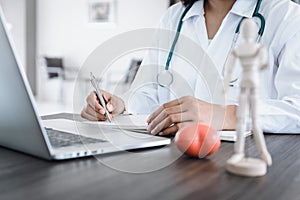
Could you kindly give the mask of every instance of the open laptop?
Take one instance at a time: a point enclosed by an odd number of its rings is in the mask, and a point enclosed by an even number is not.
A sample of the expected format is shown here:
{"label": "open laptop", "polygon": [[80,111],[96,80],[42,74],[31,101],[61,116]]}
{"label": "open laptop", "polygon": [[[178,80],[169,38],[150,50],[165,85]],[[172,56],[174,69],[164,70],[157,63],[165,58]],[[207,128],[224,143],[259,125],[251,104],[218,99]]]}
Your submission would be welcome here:
{"label": "open laptop", "polygon": [[17,59],[6,29],[4,17],[0,7],[0,111],[1,115],[0,122],[0,145],[9,148],[32,155],[51,160],[51,159],[60,160],[114,152],[128,150],[165,145],[170,144],[170,139],[148,135],[138,136],[137,133],[125,134],[125,131],[119,130],[110,130],[109,137],[103,138],[95,138],[77,135],[66,132],[49,129],[44,128],[43,123],[37,112],[33,96],[25,75]]}

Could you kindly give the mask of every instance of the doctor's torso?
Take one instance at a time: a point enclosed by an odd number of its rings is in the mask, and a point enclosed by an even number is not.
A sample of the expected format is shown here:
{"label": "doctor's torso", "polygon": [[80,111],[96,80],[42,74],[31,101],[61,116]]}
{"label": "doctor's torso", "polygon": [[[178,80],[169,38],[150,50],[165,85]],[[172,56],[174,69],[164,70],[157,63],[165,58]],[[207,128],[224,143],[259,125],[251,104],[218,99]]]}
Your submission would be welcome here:
{"label": "doctor's torso", "polygon": [[[196,2],[183,19],[183,23],[181,31],[180,37],[186,37],[201,47],[211,60],[213,64],[206,67],[208,71],[214,66],[215,77],[223,77],[225,71],[224,67],[233,42],[234,33],[238,24],[243,17],[251,17],[255,8],[257,0],[237,0],[230,11],[224,19],[216,34],[212,40],[209,40],[206,27],[202,0]],[[290,38],[285,34],[289,33],[292,34],[297,32],[299,28],[289,25],[294,22],[288,20],[293,19],[288,15],[295,15],[295,13],[290,13],[292,9],[299,11],[299,7],[291,9],[290,6],[296,6],[292,4],[287,0],[263,0],[259,12],[265,17],[266,23],[265,31],[261,40],[261,44],[268,47],[269,55],[269,68],[260,73],[260,96],[263,98],[276,98],[277,95],[274,81],[274,77],[278,69],[279,63],[278,59],[286,42]],[[205,101],[213,103],[212,93],[207,86],[208,82],[202,73],[196,68],[199,66],[191,66],[190,62],[184,59],[179,55],[174,55],[170,65],[171,70],[180,75],[188,84],[193,94],[188,94]],[[161,21],[160,26],[161,29],[176,31],[179,20],[185,8],[180,2],[169,9]],[[157,90],[156,97],[152,97],[157,104],[162,104],[180,96],[174,95],[167,90],[159,86],[155,86]],[[142,67],[150,62],[157,62],[158,66],[163,67],[167,59],[167,53],[149,54],[144,60]],[[228,93],[228,104],[237,104],[239,91],[239,81],[236,81],[230,89]],[[237,63],[231,79],[237,79],[241,73],[240,63]],[[182,43],[178,42],[176,48],[183,50],[187,49],[191,54],[195,55],[195,52]],[[241,37],[238,38],[236,46],[241,43]],[[170,47],[173,41],[170,39]],[[159,70],[154,73],[158,73]]]}

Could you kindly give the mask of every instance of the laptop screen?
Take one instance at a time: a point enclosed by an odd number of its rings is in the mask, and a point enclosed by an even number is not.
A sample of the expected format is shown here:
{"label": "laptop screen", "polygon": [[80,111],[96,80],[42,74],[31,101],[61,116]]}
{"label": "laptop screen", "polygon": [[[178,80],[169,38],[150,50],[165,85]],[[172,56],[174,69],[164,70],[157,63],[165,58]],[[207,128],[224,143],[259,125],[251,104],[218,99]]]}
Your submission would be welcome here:
{"label": "laptop screen", "polygon": [[0,145],[3,146],[35,155],[48,157],[49,155],[43,136],[37,116],[32,104],[30,96],[32,96],[25,76],[23,77],[5,29],[3,16],[0,7],[0,111],[1,115],[0,122]]}

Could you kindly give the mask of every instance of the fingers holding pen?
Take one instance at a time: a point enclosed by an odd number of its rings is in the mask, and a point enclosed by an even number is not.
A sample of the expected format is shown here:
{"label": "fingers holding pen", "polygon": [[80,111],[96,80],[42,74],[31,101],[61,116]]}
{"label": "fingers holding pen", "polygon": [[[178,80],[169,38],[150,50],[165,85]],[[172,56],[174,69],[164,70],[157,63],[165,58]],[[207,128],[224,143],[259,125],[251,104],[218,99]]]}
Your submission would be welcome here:
{"label": "fingers holding pen", "polygon": [[86,108],[86,110],[89,114],[94,116],[99,120],[103,121],[107,120],[107,119],[104,114],[105,114],[105,111],[103,109],[99,112],[96,112],[92,107],[88,105]]}
{"label": "fingers holding pen", "polygon": [[95,92],[92,92],[87,98],[86,100],[87,104],[85,108],[83,109],[81,115],[83,115],[81,116],[90,120],[97,121],[106,121],[107,119],[107,117],[105,117],[105,112],[104,108],[100,105],[98,98]]}
{"label": "fingers holding pen", "polygon": [[101,111],[102,112],[100,113],[104,115],[105,113],[105,109],[107,109],[107,111],[111,114],[113,114],[115,109],[115,106],[113,106],[113,102],[112,101],[114,96],[111,94],[103,90],[101,90],[101,93],[106,105],[106,107],[104,110],[102,107]]}
{"label": "fingers holding pen", "polygon": [[101,90],[101,93],[105,101],[106,103],[107,101],[107,103],[111,101],[112,97],[113,96],[109,93],[103,90]]}
{"label": "fingers holding pen", "polygon": [[81,115],[82,117],[92,121],[103,121],[107,120],[105,116],[97,112],[89,105],[88,105],[82,110]]}
{"label": "fingers holding pen", "polygon": [[81,115],[83,115],[81,116],[90,120],[95,120],[93,121],[99,120],[103,121],[104,120],[108,120],[105,111],[105,109],[107,110],[110,117],[111,118],[112,118],[122,113],[126,110],[124,101],[121,98],[111,94],[103,90],[101,90],[101,98],[102,96],[106,106],[106,108],[104,108],[101,104],[99,99],[98,96],[95,91],[90,93],[86,99],[87,105],[83,109]]}
{"label": "fingers holding pen", "polygon": [[103,114],[99,111],[103,110],[103,108],[100,104],[96,94],[97,93],[93,92],[87,97],[86,101],[89,106],[95,110],[93,111],[100,112],[98,113]]}

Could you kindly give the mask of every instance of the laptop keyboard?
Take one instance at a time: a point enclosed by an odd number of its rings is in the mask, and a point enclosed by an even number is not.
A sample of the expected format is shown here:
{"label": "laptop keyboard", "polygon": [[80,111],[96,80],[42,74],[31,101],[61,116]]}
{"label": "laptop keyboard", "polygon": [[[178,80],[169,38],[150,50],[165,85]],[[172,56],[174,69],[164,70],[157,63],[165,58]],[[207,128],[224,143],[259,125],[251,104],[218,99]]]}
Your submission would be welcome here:
{"label": "laptop keyboard", "polygon": [[70,133],[60,131],[46,128],[47,134],[51,144],[53,148],[57,148],[73,146],[80,146],[82,145],[100,143],[107,142],[107,141],[99,139],[92,138],[83,136],[81,136]]}

